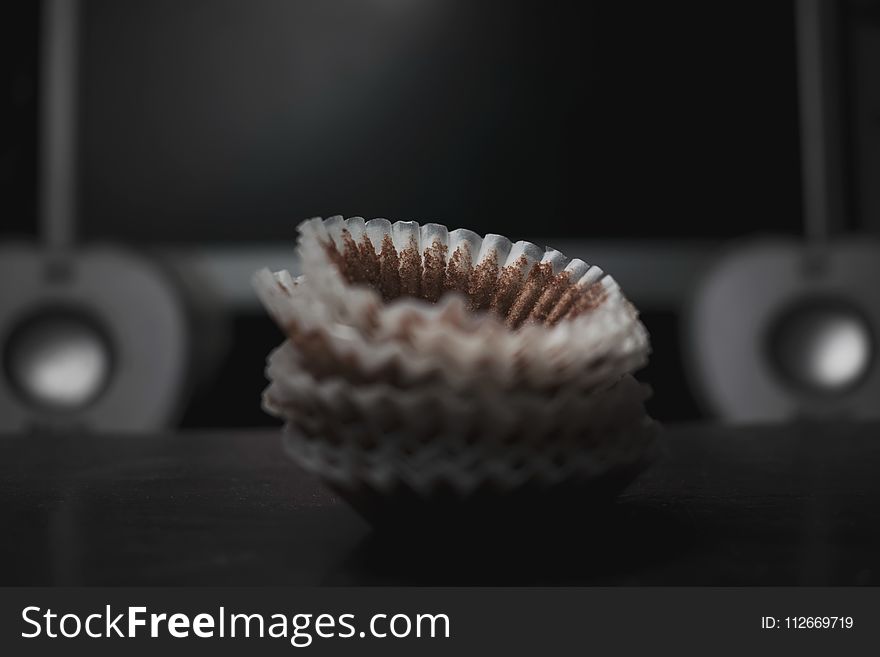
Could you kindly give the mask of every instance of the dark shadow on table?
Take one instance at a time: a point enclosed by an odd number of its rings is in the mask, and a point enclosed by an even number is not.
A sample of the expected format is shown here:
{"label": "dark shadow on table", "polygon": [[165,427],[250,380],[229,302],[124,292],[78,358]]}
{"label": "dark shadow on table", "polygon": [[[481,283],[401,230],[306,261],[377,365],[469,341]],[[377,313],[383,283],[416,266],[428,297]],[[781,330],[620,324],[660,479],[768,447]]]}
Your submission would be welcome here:
{"label": "dark shadow on table", "polygon": [[549,513],[542,520],[500,525],[489,523],[481,527],[470,523],[432,527],[414,523],[392,530],[387,528],[371,531],[324,583],[342,585],[356,582],[362,584],[448,585],[527,586],[592,584],[640,584],[640,572],[657,572],[667,568],[669,562],[686,558],[696,541],[692,527],[671,512],[637,503],[622,502],[586,507],[579,513]]}

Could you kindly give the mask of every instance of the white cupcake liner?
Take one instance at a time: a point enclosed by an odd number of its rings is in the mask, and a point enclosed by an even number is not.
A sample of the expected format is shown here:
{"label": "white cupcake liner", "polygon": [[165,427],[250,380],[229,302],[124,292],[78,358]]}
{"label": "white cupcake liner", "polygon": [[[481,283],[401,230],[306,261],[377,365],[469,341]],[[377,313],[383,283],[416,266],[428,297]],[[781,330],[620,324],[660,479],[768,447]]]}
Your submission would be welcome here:
{"label": "white cupcake liner", "polygon": [[596,304],[622,302],[623,298],[616,283],[599,268],[578,259],[570,260],[554,249],[545,249],[525,241],[513,243],[503,236],[490,234],[482,238],[466,229],[449,231],[443,225],[401,221],[393,224],[384,219],[343,218],[336,216],[326,219],[315,218],[301,223],[298,248],[304,272],[326,298],[337,298],[353,311],[352,323],[365,317],[360,305],[366,297],[361,292],[367,285],[386,300],[403,296],[435,302],[447,291],[456,291],[466,296],[470,310],[489,310],[511,328],[533,321],[554,323],[575,316]]}
{"label": "white cupcake liner", "polygon": [[477,316],[467,311],[461,298],[452,294],[431,305],[405,298],[385,305],[367,288],[351,288],[352,296],[365,296],[360,306],[364,315],[376,318],[372,331],[364,331],[363,323],[347,324],[352,317],[337,304],[325,303],[308,279],[292,279],[287,272],[271,273],[266,269],[255,276],[254,286],[265,306],[289,337],[318,361],[314,366],[329,373],[369,380],[390,380],[402,385],[439,377],[454,387],[466,387],[479,380],[480,385],[492,384],[512,388],[525,384],[532,387],[572,385],[582,388],[598,385],[642,366],[647,361],[648,341],[642,323],[633,320],[627,304],[606,304],[586,316],[560,323],[550,329],[540,325],[525,325],[515,332],[489,316]]}
{"label": "white cupcake liner", "polygon": [[483,489],[505,492],[553,488],[572,482],[597,482],[616,473],[633,473],[651,460],[656,450],[656,426],[644,410],[645,389],[628,374],[647,362],[648,334],[614,280],[599,268],[527,242],[512,243],[499,235],[479,236],[467,230],[449,231],[442,225],[335,218],[309,220],[300,226],[299,252],[304,276],[294,280],[287,272],[258,272],[254,281],[258,296],[290,339],[269,358],[263,408],[288,422],[284,440],[289,453],[302,465],[345,492],[371,491],[380,498],[400,489],[428,499],[446,489],[462,500]]}
{"label": "white cupcake liner", "polygon": [[264,406],[268,412],[320,434],[330,443],[351,442],[369,446],[385,441],[393,433],[397,442],[408,441],[417,447],[432,443],[464,449],[476,442],[493,443],[510,447],[522,444],[550,445],[568,442],[593,446],[620,427],[645,416],[644,401],[649,394],[646,387],[627,375],[603,390],[587,394],[568,388],[550,394],[527,390],[507,392],[488,389],[458,392],[441,383],[433,383],[402,389],[385,383],[355,384],[339,378],[317,379],[299,366],[301,356],[293,345],[287,343],[273,353],[269,360],[267,375],[271,382],[264,394]]}
{"label": "white cupcake liner", "polygon": [[[615,280],[596,267],[577,259],[570,260],[557,251],[525,242],[512,243],[498,234],[482,238],[467,230],[448,231],[437,223],[420,226],[414,222],[333,218],[308,220],[300,226],[299,251],[306,280],[304,294],[313,294],[341,323],[355,327],[371,338],[390,338],[420,343],[418,349],[451,335],[474,347],[464,350],[466,361],[476,351],[485,360],[505,366],[513,353],[520,357],[521,366],[558,370],[548,353],[565,362],[596,356],[596,338],[609,333],[608,345],[625,338],[628,348],[647,358],[648,338],[633,306],[624,298]],[[462,294],[469,312],[464,318],[449,295]],[[408,292],[389,303],[382,294],[395,286]],[[454,351],[461,354],[461,343]]]}
{"label": "white cupcake liner", "polygon": [[481,442],[454,449],[440,449],[435,443],[414,447],[407,441],[400,442],[394,435],[369,449],[352,442],[333,444],[310,434],[307,428],[291,424],[285,428],[284,443],[286,451],[303,469],[316,474],[338,489],[351,491],[365,488],[389,495],[402,488],[429,499],[441,490],[450,491],[463,500],[477,491],[489,488],[498,493],[510,493],[523,489],[553,488],[576,482],[596,481],[614,471],[638,471],[651,462],[659,453],[656,424],[647,417],[619,429],[604,441],[601,449],[572,444],[560,445],[551,450],[528,445],[504,448]]}

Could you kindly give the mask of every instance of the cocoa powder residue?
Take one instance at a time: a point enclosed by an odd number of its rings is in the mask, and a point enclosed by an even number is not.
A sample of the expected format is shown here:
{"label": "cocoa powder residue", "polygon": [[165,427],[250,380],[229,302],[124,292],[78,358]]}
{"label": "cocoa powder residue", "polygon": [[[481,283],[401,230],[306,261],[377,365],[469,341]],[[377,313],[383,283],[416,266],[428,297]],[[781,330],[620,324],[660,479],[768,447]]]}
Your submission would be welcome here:
{"label": "cocoa powder residue", "polygon": [[380,267],[379,256],[376,252],[375,248],[368,236],[364,234],[359,247],[359,254],[364,272],[365,280],[371,287],[376,287],[379,281],[380,271]]}
{"label": "cocoa powder residue", "polygon": [[585,289],[581,285],[579,288],[581,292],[576,298],[566,314],[564,318],[569,320],[591,311],[601,305],[607,297],[605,288],[601,281],[597,281]]}
{"label": "cocoa powder residue", "polygon": [[344,267],[343,271],[346,278],[353,283],[359,283],[368,282],[367,273],[361,258],[361,254],[359,248],[350,232],[346,228],[342,232],[342,237],[344,244],[343,257]]}
{"label": "cocoa powder residue", "polygon": [[422,259],[416,241],[412,238],[409,245],[400,253],[400,284],[401,294],[416,297],[420,296],[421,289],[422,267]]}
{"label": "cocoa powder residue", "polygon": [[468,294],[469,300],[468,306],[470,310],[475,311],[489,308],[497,289],[499,267],[498,266],[497,252],[493,251],[485,256],[481,262],[472,270],[472,274],[469,284]]}
{"label": "cocoa powder residue", "polygon": [[469,282],[472,272],[472,263],[470,250],[463,245],[460,245],[449,259],[446,268],[444,283],[444,290],[456,291],[466,295],[469,293]]}
{"label": "cocoa powder residue", "polygon": [[497,280],[496,292],[489,307],[500,317],[505,318],[508,312],[524,283],[524,273],[529,263],[528,259],[524,256],[520,256],[513,264],[503,267]]}
{"label": "cocoa powder residue", "polygon": [[557,302],[548,313],[545,323],[550,326],[554,325],[564,318],[574,303],[579,293],[578,287],[575,284],[564,291]]}
{"label": "cocoa powder residue", "polygon": [[507,324],[509,328],[516,329],[528,318],[534,306],[550,282],[554,278],[551,263],[537,263],[532,268],[521,290],[514,300],[507,315]]}
{"label": "cocoa powder residue", "polygon": [[570,273],[564,270],[549,281],[534,306],[529,317],[529,321],[542,324],[548,323],[549,314],[558,303],[562,296],[572,285]]}
{"label": "cocoa powder residue", "polygon": [[382,246],[379,257],[379,266],[380,264],[378,286],[384,300],[389,301],[397,298],[401,295],[400,274],[400,265],[397,251],[390,236],[386,235],[383,239]]}
{"label": "cocoa powder residue", "polygon": [[423,257],[423,270],[421,292],[424,299],[431,302],[436,302],[443,294],[446,270],[446,260],[448,247],[436,239],[431,246],[425,249]]}
{"label": "cocoa powder residue", "polygon": [[390,235],[384,235],[379,253],[366,234],[358,244],[346,228],[341,234],[343,247],[341,251],[332,240],[323,245],[327,257],[350,283],[365,283],[378,290],[386,302],[402,296],[410,296],[436,303],[448,290],[466,294],[468,311],[490,310],[505,322],[510,329],[515,330],[527,322],[552,326],[592,311],[607,299],[606,289],[599,281],[588,286],[577,285],[566,270],[554,275],[550,263],[538,262],[524,275],[530,264],[527,256],[521,256],[511,265],[499,267],[497,252],[487,253],[478,265],[473,265],[470,250],[462,244],[447,259],[448,247],[437,239],[420,254],[416,238],[412,238],[406,248],[398,252]]}

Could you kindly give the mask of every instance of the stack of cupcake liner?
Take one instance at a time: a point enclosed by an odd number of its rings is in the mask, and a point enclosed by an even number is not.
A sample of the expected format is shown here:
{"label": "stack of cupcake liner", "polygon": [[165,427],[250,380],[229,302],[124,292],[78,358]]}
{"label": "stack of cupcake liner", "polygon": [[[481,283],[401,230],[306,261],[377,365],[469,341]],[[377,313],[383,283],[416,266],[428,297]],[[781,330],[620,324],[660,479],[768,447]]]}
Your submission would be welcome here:
{"label": "stack of cupcake liner", "polygon": [[650,340],[637,312],[613,279],[596,266],[535,245],[438,225],[336,217],[308,220],[299,226],[298,254],[303,275],[295,279],[287,272],[258,271],[253,281],[259,297],[288,339],[269,356],[263,408],[287,422],[284,439],[287,452],[303,467],[321,476],[344,494],[364,489],[390,495],[401,490],[428,501],[441,490],[464,501],[482,489],[502,493],[595,480],[615,472],[637,473],[656,453],[656,426],[643,409],[648,392],[631,374],[647,362]]}

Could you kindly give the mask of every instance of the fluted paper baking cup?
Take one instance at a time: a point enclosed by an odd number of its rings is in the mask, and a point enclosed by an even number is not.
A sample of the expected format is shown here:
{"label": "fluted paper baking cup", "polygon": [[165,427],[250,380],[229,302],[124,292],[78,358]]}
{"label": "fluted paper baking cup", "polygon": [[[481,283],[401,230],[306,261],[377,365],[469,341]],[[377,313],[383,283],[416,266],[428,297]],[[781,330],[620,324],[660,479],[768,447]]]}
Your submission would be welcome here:
{"label": "fluted paper baking cup", "polygon": [[512,243],[499,235],[480,236],[463,229],[449,231],[442,225],[335,217],[301,223],[298,247],[303,275],[295,280],[286,272],[259,271],[254,280],[258,295],[289,340],[269,357],[264,409],[286,421],[285,444],[298,463],[356,499],[364,491],[375,501],[403,490],[419,499],[437,499],[447,490],[457,499],[473,499],[480,489],[507,493],[632,476],[656,454],[656,426],[643,408],[647,390],[629,374],[647,362],[648,334],[614,280],[599,268],[527,242]]}
{"label": "fluted paper baking cup", "polygon": [[513,387],[523,384],[535,387],[573,385],[587,388],[641,367],[647,359],[647,335],[628,304],[612,303],[599,306],[588,315],[550,327],[530,323],[514,331],[492,317],[476,315],[466,309],[462,296],[449,295],[433,305],[405,298],[387,305],[368,289],[351,289],[348,296],[359,299],[360,316],[343,304],[322,298],[311,281],[303,277],[293,280],[286,271],[272,274],[266,269],[256,275],[254,283],[261,300],[289,337],[316,361],[313,366],[332,374],[371,380],[378,378],[402,384],[440,377],[456,388],[475,382]]}
{"label": "fluted paper baking cup", "polygon": [[[439,335],[465,334],[485,353],[488,339],[492,339],[493,349],[508,350],[499,357],[508,362],[510,352],[545,363],[547,353],[567,351],[566,358],[576,357],[579,351],[596,355],[595,335],[603,332],[623,337],[644,354],[648,353],[647,335],[633,306],[625,299],[616,282],[602,270],[579,259],[569,259],[555,249],[543,249],[529,242],[512,242],[496,234],[483,238],[463,228],[451,232],[439,224],[391,223],[386,220],[336,217],[302,222],[298,248],[309,289],[347,325],[355,326],[369,335],[388,336],[405,341],[418,341],[424,332],[430,334],[422,343],[434,344]],[[451,295],[461,295],[464,304],[431,306]],[[442,331],[437,331],[438,318],[443,320]],[[468,313],[455,312],[463,307]]]}
{"label": "fluted paper baking cup", "polygon": [[304,425],[309,433],[322,435],[330,443],[351,442],[369,446],[382,442],[391,434],[418,446],[431,443],[464,448],[473,442],[494,443],[501,445],[536,444],[547,446],[569,442],[593,448],[621,427],[645,417],[644,401],[648,395],[647,389],[630,376],[625,376],[607,388],[587,394],[571,388],[550,393],[526,389],[508,392],[490,389],[460,392],[438,382],[402,389],[385,383],[355,384],[339,378],[317,379],[300,366],[298,353],[292,345],[285,344],[270,356],[267,375],[271,382],[264,394],[264,405],[267,411],[294,424]]}
{"label": "fluted paper baking cup", "polygon": [[461,500],[481,489],[490,488],[500,493],[510,493],[523,488],[548,488],[576,481],[584,482],[601,478],[610,472],[623,470],[635,473],[645,467],[658,454],[657,425],[647,417],[620,429],[617,434],[604,441],[602,448],[587,449],[582,446],[563,444],[552,450],[519,444],[516,449],[478,442],[459,449],[440,449],[434,444],[413,447],[408,441],[398,441],[395,435],[370,448],[353,442],[331,443],[300,426],[291,424],[285,428],[284,443],[288,454],[303,468],[320,476],[336,488],[352,491],[364,487],[387,495],[403,487],[423,497],[431,497],[441,490],[451,491]]}
{"label": "fluted paper baking cup", "polygon": [[392,223],[385,219],[364,220],[358,216],[347,220],[338,216],[325,219],[315,218],[302,223],[298,248],[304,272],[326,296],[349,296],[348,306],[362,316],[357,298],[364,287],[374,290],[385,302],[406,296],[435,302],[451,290],[466,296],[468,308],[473,311],[486,310],[514,329],[528,322],[552,326],[563,320],[575,318],[603,304],[621,300],[622,296],[614,281],[599,268],[578,259],[570,259],[554,249],[545,249],[526,241],[513,243],[503,236],[491,234],[482,238],[467,229],[448,230],[445,226],[404,221]]}

